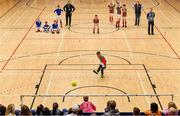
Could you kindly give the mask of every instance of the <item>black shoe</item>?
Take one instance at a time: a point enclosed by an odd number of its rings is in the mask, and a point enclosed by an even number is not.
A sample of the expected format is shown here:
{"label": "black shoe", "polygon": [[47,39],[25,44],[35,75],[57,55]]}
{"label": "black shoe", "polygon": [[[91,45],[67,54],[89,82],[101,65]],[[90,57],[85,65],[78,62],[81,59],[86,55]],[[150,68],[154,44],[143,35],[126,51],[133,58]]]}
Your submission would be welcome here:
{"label": "black shoe", "polygon": [[52,34],[55,34],[55,32],[52,32]]}
{"label": "black shoe", "polygon": [[97,74],[99,73],[94,70],[92,71],[96,74]]}
{"label": "black shoe", "polygon": [[59,34],[59,31],[55,32],[58,34]]}

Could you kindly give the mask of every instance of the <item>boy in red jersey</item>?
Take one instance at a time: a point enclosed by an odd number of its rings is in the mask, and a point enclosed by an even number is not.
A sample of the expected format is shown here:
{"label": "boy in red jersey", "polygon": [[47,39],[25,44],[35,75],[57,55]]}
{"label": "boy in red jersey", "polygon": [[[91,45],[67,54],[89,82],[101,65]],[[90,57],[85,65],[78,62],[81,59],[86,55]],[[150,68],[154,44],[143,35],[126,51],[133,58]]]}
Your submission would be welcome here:
{"label": "boy in red jersey", "polygon": [[98,15],[95,15],[95,16],[93,20],[94,25],[93,32],[95,35],[95,30],[97,27],[97,32],[99,35],[99,20]]}
{"label": "boy in red jersey", "polygon": [[97,71],[93,70],[94,73],[98,74],[101,69],[101,77],[102,79],[104,77],[103,73],[104,75],[104,69],[106,69],[106,62],[107,62],[104,56],[101,55],[100,51],[99,51],[96,53],[98,58],[100,62],[99,69],[98,67]]}
{"label": "boy in red jersey", "polygon": [[123,4],[122,11],[122,19],[123,27],[127,27],[127,18],[126,20],[127,16],[127,9],[125,4]]}
{"label": "boy in red jersey", "polygon": [[110,12],[109,21],[111,23],[113,23],[114,10],[115,4],[111,3],[107,6],[109,7],[109,14]]}

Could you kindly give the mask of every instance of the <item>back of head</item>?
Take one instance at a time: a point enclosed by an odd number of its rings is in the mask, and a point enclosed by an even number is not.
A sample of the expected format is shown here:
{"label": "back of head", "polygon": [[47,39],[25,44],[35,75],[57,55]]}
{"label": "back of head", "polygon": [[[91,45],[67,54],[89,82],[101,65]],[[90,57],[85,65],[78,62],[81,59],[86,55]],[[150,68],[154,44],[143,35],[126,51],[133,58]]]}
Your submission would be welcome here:
{"label": "back of head", "polygon": [[42,112],[43,115],[51,115],[50,112],[49,108],[45,107]]}
{"label": "back of head", "polygon": [[31,113],[28,107],[29,106],[23,105],[21,107],[21,115],[31,115]]}
{"label": "back of head", "polygon": [[15,105],[13,104],[9,104],[6,110],[6,115],[12,113],[10,114],[15,114]]}
{"label": "back of head", "polygon": [[36,113],[38,115],[40,115],[42,112],[44,107],[41,103],[37,108]]}
{"label": "back of head", "polygon": [[72,107],[72,111],[74,114],[78,114],[79,110],[80,110],[80,106],[77,104],[76,104]]}
{"label": "back of head", "polygon": [[58,103],[56,102],[54,103],[53,104],[53,110],[59,109],[58,108]]}
{"label": "back of head", "polygon": [[113,110],[116,108],[116,102],[114,100],[110,100],[109,103],[109,108]]}
{"label": "back of head", "polygon": [[5,115],[6,109],[6,107],[1,104],[0,105],[0,115]]}
{"label": "back of head", "polygon": [[83,99],[86,103],[89,99],[89,97],[88,96],[84,96]]}
{"label": "back of head", "polygon": [[152,105],[150,106],[152,113],[156,113],[158,110],[158,105],[154,102],[150,104]]}
{"label": "back of head", "polygon": [[176,109],[177,109],[177,107],[175,103],[173,102],[169,102],[168,105],[168,109],[172,107]]}
{"label": "back of head", "polygon": [[134,107],[133,110],[133,114],[136,115],[140,115],[140,109],[138,107]]}

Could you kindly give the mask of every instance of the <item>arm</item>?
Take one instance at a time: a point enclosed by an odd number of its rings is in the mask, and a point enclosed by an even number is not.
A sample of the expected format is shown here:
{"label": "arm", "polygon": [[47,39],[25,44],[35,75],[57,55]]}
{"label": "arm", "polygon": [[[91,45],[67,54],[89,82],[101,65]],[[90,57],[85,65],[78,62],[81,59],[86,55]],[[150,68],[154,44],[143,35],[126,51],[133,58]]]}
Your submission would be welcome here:
{"label": "arm", "polygon": [[66,6],[67,6],[66,4],[63,8],[63,9],[66,13]]}
{"label": "arm", "polygon": [[71,5],[73,9],[73,13],[75,11],[75,7],[72,5]]}

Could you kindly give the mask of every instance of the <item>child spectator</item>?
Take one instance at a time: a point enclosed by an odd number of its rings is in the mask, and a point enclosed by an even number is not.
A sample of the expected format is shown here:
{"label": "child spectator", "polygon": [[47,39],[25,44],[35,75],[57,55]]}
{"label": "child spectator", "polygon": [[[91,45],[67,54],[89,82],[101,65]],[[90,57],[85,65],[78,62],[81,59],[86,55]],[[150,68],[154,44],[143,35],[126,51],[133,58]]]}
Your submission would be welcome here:
{"label": "child spectator", "polygon": [[109,102],[109,106],[110,110],[107,112],[103,114],[106,116],[113,116],[111,115],[115,116],[119,116],[120,114],[118,109],[116,109],[116,102],[113,100],[109,100],[111,101],[107,101]]}
{"label": "child spectator", "polygon": [[47,21],[45,21],[45,25],[43,26],[44,32],[47,32],[48,33],[50,29],[50,26]]}
{"label": "child spectator", "polygon": [[95,32],[96,27],[97,28],[97,32],[99,35],[99,20],[98,15],[95,15],[94,19],[93,20],[94,25],[93,32],[94,34]]}
{"label": "child spectator", "polygon": [[176,104],[173,102],[169,102],[168,104],[168,108],[163,110],[163,112],[165,116],[172,115],[178,115],[178,112]]}
{"label": "child spectator", "polygon": [[41,24],[42,24],[39,18],[36,20],[36,32],[41,32]]}
{"label": "child spectator", "polygon": [[6,111],[5,115],[10,116],[15,116],[15,105],[13,104],[9,104],[6,110]]}
{"label": "child spectator", "polygon": [[96,108],[92,102],[89,102],[89,97],[88,96],[84,96],[83,98],[84,102],[80,105],[80,110],[81,108],[83,112],[92,112],[96,111]]}
{"label": "child spectator", "polygon": [[51,114],[49,108],[45,107],[44,109],[43,107],[42,115],[45,115],[50,116]]}
{"label": "child spectator", "polygon": [[53,110],[51,111],[51,115],[62,115],[62,113],[58,108],[58,103],[54,102],[56,103],[53,103]]}
{"label": "child spectator", "polygon": [[23,116],[32,115],[32,114],[29,109],[28,106],[24,105],[21,106],[21,111],[20,115]]}
{"label": "child spectator", "polygon": [[60,29],[59,28],[58,24],[56,20],[54,20],[54,23],[52,25],[52,34],[56,33],[55,32],[59,34]]}
{"label": "child spectator", "polygon": [[0,115],[5,115],[6,109],[6,107],[4,105],[0,104]]}
{"label": "child spectator", "polygon": [[138,107],[134,107],[133,110],[133,116],[140,116],[140,109]]}
{"label": "child spectator", "polygon": [[37,105],[36,115],[39,116],[37,115],[42,115],[42,112],[44,107],[41,103],[38,107]]}
{"label": "child spectator", "polygon": [[153,102],[152,104],[151,102],[150,109],[150,110],[145,111],[146,116],[153,116],[151,115],[156,116],[161,116],[162,115],[161,111],[158,110],[158,105],[157,104]]}

